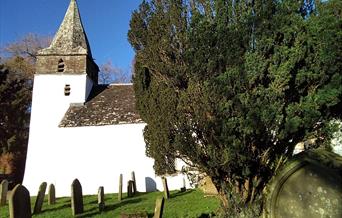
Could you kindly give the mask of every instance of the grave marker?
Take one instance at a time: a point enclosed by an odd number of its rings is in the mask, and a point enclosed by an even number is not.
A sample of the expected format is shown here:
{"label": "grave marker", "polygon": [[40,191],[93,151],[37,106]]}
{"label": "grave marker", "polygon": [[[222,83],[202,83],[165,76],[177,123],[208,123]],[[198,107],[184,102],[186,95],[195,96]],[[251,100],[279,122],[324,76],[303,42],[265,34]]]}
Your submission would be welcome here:
{"label": "grave marker", "polygon": [[52,184],[49,185],[48,194],[48,205],[54,205],[56,203],[55,190],[55,186]]}
{"label": "grave marker", "polygon": [[135,195],[137,192],[136,181],[135,177],[135,173],[133,170],[131,174],[131,179],[133,182],[133,194]]}
{"label": "grave marker", "polygon": [[119,181],[119,188],[118,197],[118,201],[121,201],[122,199],[122,190],[123,176],[124,175],[120,174]]}
{"label": "grave marker", "polygon": [[104,187],[102,186],[100,186],[98,190],[98,201],[99,211],[102,212],[104,210],[105,206],[105,202],[104,191]]}
{"label": "grave marker", "polygon": [[33,214],[37,214],[41,212],[46,190],[47,184],[48,183],[44,182],[40,185],[39,189],[35,203],[34,207]]}
{"label": "grave marker", "polygon": [[8,182],[7,180],[3,180],[1,183],[0,188],[0,206],[6,205],[7,196],[8,188]]}
{"label": "grave marker", "polygon": [[131,180],[129,180],[127,186],[127,196],[129,197],[133,197],[133,181]]}
{"label": "grave marker", "polygon": [[168,187],[167,183],[167,179],[164,177],[162,177],[162,181],[164,189],[164,193],[165,199],[169,199],[170,196]]}
{"label": "grave marker", "polygon": [[311,151],[303,152],[294,157],[293,160],[288,162],[277,174],[268,186],[264,217],[267,218],[287,217],[296,218],[310,218],[323,217],[338,218],[342,217],[342,157],[331,152],[321,150]]}
{"label": "grave marker", "polygon": [[19,184],[12,190],[12,192],[9,198],[9,208],[10,218],[30,218],[32,217],[31,212],[31,208],[30,195],[28,190],[23,186]]}
{"label": "grave marker", "polygon": [[154,218],[162,218],[163,212],[164,202],[164,200],[165,202],[164,197],[160,198],[159,197],[156,201],[154,216]]}
{"label": "grave marker", "polygon": [[78,179],[75,179],[72,184],[71,187],[71,202],[72,212],[73,216],[83,213],[84,210],[83,205],[83,200],[82,187]]}

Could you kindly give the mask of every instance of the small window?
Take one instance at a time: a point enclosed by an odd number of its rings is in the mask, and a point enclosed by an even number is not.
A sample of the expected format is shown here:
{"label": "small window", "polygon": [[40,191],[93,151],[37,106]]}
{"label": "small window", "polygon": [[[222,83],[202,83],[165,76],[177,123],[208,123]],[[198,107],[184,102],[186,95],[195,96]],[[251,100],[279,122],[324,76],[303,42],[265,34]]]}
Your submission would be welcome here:
{"label": "small window", "polygon": [[70,94],[71,89],[69,84],[66,84],[64,90],[64,94],[65,96],[69,96]]}
{"label": "small window", "polygon": [[64,72],[64,66],[65,68],[64,62],[61,58],[58,62],[58,72]]}

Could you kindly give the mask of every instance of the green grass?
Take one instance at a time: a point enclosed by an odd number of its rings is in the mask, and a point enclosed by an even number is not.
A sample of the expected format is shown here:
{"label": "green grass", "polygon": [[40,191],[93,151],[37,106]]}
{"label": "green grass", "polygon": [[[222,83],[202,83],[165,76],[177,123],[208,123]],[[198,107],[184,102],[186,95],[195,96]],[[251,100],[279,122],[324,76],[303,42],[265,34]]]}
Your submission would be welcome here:
{"label": "green grass", "polygon": [[[76,217],[102,217],[107,218],[119,217],[122,212],[126,213],[130,213],[146,211],[149,215],[149,218],[153,216],[156,198],[164,196],[162,192],[154,192],[152,193],[138,193],[135,197],[127,198],[124,194],[124,198],[120,203],[117,199],[117,194],[105,194],[105,201],[106,207],[104,212],[100,213],[98,209],[97,200],[97,196],[84,196],[84,213]],[[219,200],[215,197],[204,197],[203,193],[199,190],[195,189],[196,190],[189,190],[183,193],[176,191],[171,192],[170,199],[165,201],[163,217],[168,218],[176,218],[187,217],[191,218],[200,217],[208,217],[204,215],[217,211],[219,204]],[[62,218],[72,217],[70,198],[58,198],[56,204],[52,206],[47,205],[46,197],[43,206],[42,213],[32,216],[39,218],[45,218],[64,217]],[[0,217],[9,217],[8,206],[0,207]],[[36,198],[32,196],[31,201],[32,209]]]}

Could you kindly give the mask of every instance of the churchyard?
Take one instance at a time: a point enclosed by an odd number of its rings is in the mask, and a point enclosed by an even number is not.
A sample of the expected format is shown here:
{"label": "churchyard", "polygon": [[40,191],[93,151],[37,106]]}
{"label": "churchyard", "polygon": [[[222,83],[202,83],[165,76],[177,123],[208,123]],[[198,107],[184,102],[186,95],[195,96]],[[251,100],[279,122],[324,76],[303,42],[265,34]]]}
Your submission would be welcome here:
{"label": "churchyard", "polygon": [[[42,182],[36,196],[30,198],[30,193],[24,186],[19,184],[12,190],[8,192],[8,181],[2,180],[0,187],[0,217],[20,218],[41,217],[101,217],[144,218],[152,217],[156,218],[167,217],[212,217],[220,214],[219,208],[220,206],[218,194],[202,187],[206,185],[200,184],[201,189],[186,189],[185,186],[173,191],[169,191],[166,177],[162,177],[163,190],[154,192],[144,193],[138,192],[134,172],[132,172],[131,177],[127,184],[123,184],[123,175],[119,175],[119,193],[106,193],[104,186],[99,186],[97,195],[83,195],[81,182],[76,178],[71,184],[71,197],[55,198],[58,189],[55,185]],[[342,159],[339,155],[326,151],[312,151],[301,153],[293,157],[285,166],[281,168],[264,191],[264,208],[262,217],[268,218],[287,217],[326,217],[339,218],[342,214],[342,186],[341,170],[342,166]],[[245,213],[246,217],[252,217]]]}
{"label": "churchyard", "polygon": [[[81,183],[76,178],[71,185],[71,197],[54,198],[58,188],[51,184],[48,187],[44,181],[40,186],[37,196],[29,197],[29,192],[24,186],[18,185],[12,191],[7,193],[7,203],[3,203],[0,209],[0,217],[22,218],[31,217],[44,217],[48,218],[53,217],[208,217],[216,212],[219,207],[219,199],[214,196],[205,196],[199,189],[168,191],[166,180],[164,182],[166,190],[161,192],[139,193],[135,188],[135,182],[131,179],[127,185],[127,192],[123,193],[105,193],[105,187],[99,187],[98,195],[82,195]],[[1,188],[1,194],[6,194],[6,182],[3,182]],[[2,202],[5,197],[1,197]]]}

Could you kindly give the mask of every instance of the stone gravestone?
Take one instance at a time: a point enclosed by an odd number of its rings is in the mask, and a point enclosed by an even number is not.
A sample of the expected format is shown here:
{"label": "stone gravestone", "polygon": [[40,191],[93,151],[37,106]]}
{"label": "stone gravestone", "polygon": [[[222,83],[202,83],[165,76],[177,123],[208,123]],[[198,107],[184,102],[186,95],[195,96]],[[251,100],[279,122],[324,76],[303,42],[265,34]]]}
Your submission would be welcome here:
{"label": "stone gravestone", "polygon": [[83,200],[82,187],[78,179],[75,179],[72,184],[71,187],[71,202],[72,212],[73,216],[83,213],[84,210],[83,205]]}
{"label": "stone gravestone", "polygon": [[162,218],[164,205],[164,198],[162,197],[163,198],[158,198],[156,201],[154,216],[154,218]]}
{"label": "stone gravestone", "polygon": [[9,208],[10,218],[31,218],[31,208],[30,195],[28,190],[23,186],[19,184],[12,190],[12,192],[9,198]]}
{"label": "stone gravestone", "polygon": [[104,187],[102,186],[100,186],[98,190],[98,201],[99,211],[102,212],[104,210],[105,206],[105,202],[104,191]]}
{"label": "stone gravestone", "polygon": [[8,188],[8,182],[7,180],[3,180],[1,183],[0,188],[0,206],[6,205],[7,196]]}
{"label": "stone gravestone", "polygon": [[41,212],[46,190],[47,184],[48,183],[44,182],[40,185],[39,189],[35,203],[34,207],[33,214],[37,214]]}
{"label": "stone gravestone", "polygon": [[290,218],[318,218],[322,217],[337,218],[342,218],[342,157],[333,153],[325,151],[310,151],[303,152],[298,155],[291,161],[277,174],[268,187],[266,205],[264,213],[264,217],[269,218],[292,217]]}
{"label": "stone gravestone", "polygon": [[56,203],[55,190],[55,186],[52,184],[49,185],[48,194],[48,205],[54,205]]}
{"label": "stone gravestone", "polygon": [[131,179],[133,182],[133,194],[135,195],[137,192],[136,181],[135,177],[135,173],[134,170],[131,174]]}
{"label": "stone gravestone", "polygon": [[129,180],[127,186],[127,196],[129,197],[133,197],[133,193],[134,195],[133,190],[133,183],[135,183],[131,180]]}
{"label": "stone gravestone", "polygon": [[165,177],[162,177],[162,181],[164,190],[164,193],[165,199],[169,199],[170,196],[168,187],[167,180]]}
{"label": "stone gravestone", "polygon": [[118,197],[118,201],[121,201],[122,199],[122,190],[123,176],[124,175],[120,174],[119,181],[119,188]]}

